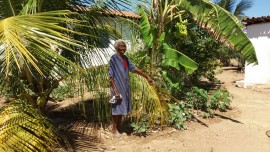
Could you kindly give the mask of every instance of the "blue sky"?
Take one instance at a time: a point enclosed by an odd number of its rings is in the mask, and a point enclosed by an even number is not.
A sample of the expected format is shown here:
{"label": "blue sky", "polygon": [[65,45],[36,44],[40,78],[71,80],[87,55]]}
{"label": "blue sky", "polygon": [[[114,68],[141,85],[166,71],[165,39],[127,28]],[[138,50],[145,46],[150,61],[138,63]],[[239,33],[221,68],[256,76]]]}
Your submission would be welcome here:
{"label": "blue sky", "polygon": [[[252,0],[253,2],[253,6],[249,9],[246,11],[245,10],[245,15],[249,17],[257,17],[266,16],[270,16],[270,0]],[[236,1],[239,2],[241,1],[239,0]],[[237,4],[239,3],[235,3]]]}
{"label": "blue sky", "polygon": [[270,16],[270,1],[268,0],[253,0],[253,6],[245,12],[245,15],[249,17],[257,17],[266,16]]}

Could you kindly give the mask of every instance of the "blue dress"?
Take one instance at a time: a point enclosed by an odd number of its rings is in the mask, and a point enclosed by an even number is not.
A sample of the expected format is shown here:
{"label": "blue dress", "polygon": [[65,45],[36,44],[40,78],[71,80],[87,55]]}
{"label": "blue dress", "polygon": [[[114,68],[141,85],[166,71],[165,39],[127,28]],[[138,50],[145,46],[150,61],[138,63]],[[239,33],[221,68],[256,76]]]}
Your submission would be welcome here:
{"label": "blue dress", "polygon": [[[122,96],[122,100],[114,104],[112,104],[112,115],[126,115],[131,112],[132,107],[131,105],[130,86],[129,75],[129,71],[134,71],[136,67],[128,58],[127,56],[124,56],[125,61],[126,59],[127,66],[125,69],[124,66],[122,59],[116,54],[115,54],[111,57],[109,67],[109,77],[114,79],[115,84],[119,92]],[[111,95],[114,96],[114,92],[111,86]]]}

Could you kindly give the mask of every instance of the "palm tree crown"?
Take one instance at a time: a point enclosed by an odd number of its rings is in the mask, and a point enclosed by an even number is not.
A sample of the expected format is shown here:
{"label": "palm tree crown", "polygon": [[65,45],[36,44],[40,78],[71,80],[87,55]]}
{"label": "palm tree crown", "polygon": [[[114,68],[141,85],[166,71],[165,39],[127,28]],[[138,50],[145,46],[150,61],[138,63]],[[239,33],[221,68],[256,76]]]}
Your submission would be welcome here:
{"label": "palm tree crown", "polygon": [[247,10],[252,7],[253,3],[253,1],[249,0],[241,0],[241,1],[237,3],[237,0],[216,0],[213,2],[217,4],[226,10],[232,13],[232,14],[236,16],[240,19],[244,18],[245,17],[246,17],[244,13]]}

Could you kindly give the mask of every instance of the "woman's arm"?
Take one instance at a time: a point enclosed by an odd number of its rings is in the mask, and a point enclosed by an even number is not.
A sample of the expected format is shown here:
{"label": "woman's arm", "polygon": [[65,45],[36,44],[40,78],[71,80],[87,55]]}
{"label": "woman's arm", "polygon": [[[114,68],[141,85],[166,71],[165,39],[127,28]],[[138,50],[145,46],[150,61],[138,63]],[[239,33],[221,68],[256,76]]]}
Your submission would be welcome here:
{"label": "woman's arm", "polygon": [[115,84],[113,77],[110,77],[110,82],[115,95],[116,99],[120,99],[120,94]]}
{"label": "woman's arm", "polygon": [[140,69],[136,67],[134,71],[138,74],[144,77],[148,82],[152,84],[154,82],[151,78],[151,77],[146,74]]}

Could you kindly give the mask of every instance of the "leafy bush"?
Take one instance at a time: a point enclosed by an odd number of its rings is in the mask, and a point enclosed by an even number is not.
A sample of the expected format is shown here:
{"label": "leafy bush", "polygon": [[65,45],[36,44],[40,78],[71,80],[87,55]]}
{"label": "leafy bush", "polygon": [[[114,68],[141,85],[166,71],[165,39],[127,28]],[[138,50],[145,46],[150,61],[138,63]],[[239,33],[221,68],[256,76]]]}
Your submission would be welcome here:
{"label": "leafy bush", "polygon": [[231,97],[228,91],[226,90],[219,90],[221,89],[217,90],[212,94],[210,102],[211,108],[212,109],[217,109],[223,112],[230,107]]}
{"label": "leafy bush", "polygon": [[186,98],[187,102],[193,106],[196,110],[201,110],[206,112],[210,112],[210,103],[208,102],[209,100],[208,92],[206,90],[198,88],[199,87],[193,87],[190,92],[187,92],[186,94]]}
{"label": "leafy bush", "polygon": [[64,98],[71,98],[82,95],[84,92],[83,84],[78,81],[76,76],[72,76],[68,78],[67,77],[65,81],[62,81],[60,85],[57,85],[59,86],[51,91],[53,92],[49,95],[53,98],[57,100],[64,100]]}
{"label": "leafy bush", "polygon": [[139,121],[135,122],[132,122],[131,124],[132,129],[133,127],[134,134],[141,136],[141,135],[146,136],[148,129],[148,119],[149,119],[147,115],[146,114],[142,116],[141,116]]}
{"label": "leafy bush", "polygon": [[[54,89],[51,96],[56,99],[59,100],[64,100],[64,98],[69,97],[73,97],[71,96],[70,92],[71,94],[71,88],[72,90],[73,86],[59,86],[58,88]],[[68,94],[69,94],[70,94],[69,96]]]}
{"label": "leafy bush", "polygon": [[169,107],[169,111],[171,116],[169,121],[175,128],[183,130],[184,129],[186,129],[186,126],[184,124],[185,121],[192,118],[192,116],[189,111],[189,110],[191,107],[192,106],[184,103],[185,102],[180,102],[177,104],[168,104]]}
{"label": "leafy bush", "polygon": [[186,97],[187,103],[188,103],[192,105],[194,109],[203,111],[202,112],[202,116],[205,117],[207,117],[212,116],[213,112],[212,110],[219,110],[224,112],[225,111],[230,107],[231,97],[228,91],[220,89],[216,90],[211,96],[206,90],[198,88],[199,87],[194,87],[190,90],[192,91],[186,93]]}

